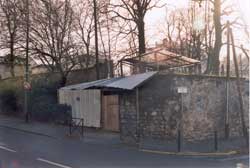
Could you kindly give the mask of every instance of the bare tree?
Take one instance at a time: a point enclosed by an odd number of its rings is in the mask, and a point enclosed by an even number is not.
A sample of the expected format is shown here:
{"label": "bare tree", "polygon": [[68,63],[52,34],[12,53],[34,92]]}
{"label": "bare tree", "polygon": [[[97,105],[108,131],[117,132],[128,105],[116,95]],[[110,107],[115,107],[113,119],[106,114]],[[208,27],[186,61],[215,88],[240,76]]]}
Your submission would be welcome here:
{"label": "bare tree", "polygon": [[[203,58],[207,58],[207,67],[205,73],[219,74],[220,63],[221,49],[225,43],[223,43],[224,37],[223,33],[226,27],[226,23],[224,17],[231,15],[230,25],[235,27],[242,31],[244,26],[242,26],[239,22],[237,15],[232,15],[236,10],[229,1],[225,0],[209,0],[202,2],[200,7],[196,2],[191,3],[190,8],[184,9],[175,9],[170,13],[168,14],[163,27],[163,31],[166,38],[166,42],[168,49],[178,53],[187,55],[198,60],[206,60]],[[205,29],[199,30],[195,30],[195,23],[197,18],[204,19],[205,25]],[[201,67],[199,67],[199,72],[201,72]]]}
{"label": "bare tree", "polygon": [[61,79],[61,84],[63,87],[66,83],[68,75],[73,68],[77,65],[77,61],[78,53],[73,39],[73,11],[70,0],[53,0],[55,1],[47,0],[38,0],[33,6],[32,14],[31,31],[30,37],[31,39],[31,48],[30,48],[33,53],[43,64],[47,66],[49,70],[59,72]]}
{"label": "bare tree", "polygon": [[[87,1],[82,1],[79,3],[77,5],[75,14],[76,22],[75,26],[76,32],[80,45],[81,46],[83,51],[81,51],[81,60],[84,59],[84,61],[80,61],[81,67],[87,68],[89,67],[91,56],[92,58],[91,51],[91,41],[94,35],[94,23],[93,8],[92,1],[90,0],[85,0]],[[84,65],[82,64],[83,62],[84,64]]]}
{"label": "bare tree", "polygon": [[219,74],[219,69],[220,63],[219,58],[222,45],[222,27],[221,18],[222,14],[221,5],[221,0],[215,0],[212,2],[214,9],[213,18],[215,33],[215,40],[213,48],[213,51],[211,55],[209,55],[210,57],[208,64],[208,72],[210,72],[214,74]]}
{"label": "bare tree", "polygon": [[115,16],[117,16],[127,21],[131,21],[135,24],[138,34],[139,53],[140,54],[142,54],[146,52],[145,39],[145,26],[144,19],[147,12],[151,9],[155,7],[159,1],[147,0],[120,0],[119,3],[111,5],[115,8],[111,10],[117,15]]}
{"label": "bare tree", "polygon": [[174,52],[181,54],[188,55],[191,57],[188,53],[189,48],[186,46],[191,42],[192,38],[191,31],[191,24],[187,17],[188,15],[188,9],[184,9],[180,8],[182,9],[176,9],[172,11],[168,14],[168,9],[166,9],[166,19],[165,19],[163,24],[160,26],[159,31],[161,31],[165,38],[164,40],[164,44],[167,49]]}
{"label": "bare tree", "polygon": [[18,42],[21,38],[20,34],[22,23],[23,16],[21,8],[22,2],[21,0],[1,0],[0,2],[1,14],[0,12],[1,24],[1,44],[0,48],[3,49],[8,49],[6,61],[10,64],[12,77],[16,76],[15,75],[14,68],[17,55],[16,56],[16,51],[18,47]]}
{"label": "bare tree", "polygon": [[[232,4],[230,4],[230,1],[224,0],[212,0],[209,2],[213,5],[211,10],[213,11],[212,22],[208,32],[208,36],[209,36],[207,44],[209,45],[208,60],[207,74],[208,73],[216,74],[218,75],[219,74],[220,64],[220,55],[221,49],[224,43],[223,42],[223,33],[226,29],[226,22],[223,22],[223,16],[229,16],[229,15],[233,16],[236,10]],[[239,21],[239,17],[232,17],[233,18],[230,22],[229,25],[231,26],[240,25]],[[242,25],[241,28],[239,29],[242,29]],[[214,38],[214,43],[213,41]]]}

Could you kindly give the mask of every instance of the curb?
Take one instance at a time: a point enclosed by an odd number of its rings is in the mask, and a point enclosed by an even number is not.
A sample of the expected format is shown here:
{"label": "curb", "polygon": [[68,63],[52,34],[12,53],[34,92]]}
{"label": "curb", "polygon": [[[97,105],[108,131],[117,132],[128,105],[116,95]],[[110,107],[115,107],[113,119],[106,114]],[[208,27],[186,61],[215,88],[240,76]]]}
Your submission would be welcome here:
{"label": "curb", "polygon": [[138,150],[140,151],[148,153],[160,154],[165,155],[170,155],[185,156],[229,156],[239,154],[239,152],[237,151],[221,152],[206,153],[200,152],[170,152],[160,151],[152,150],[140,149],[142,150]]}
{"label": "curb", "polygon": [[0,127],[4,128],[11,129],[18,131],[27,133],[37,135],[51,138],[55,139],[59,139],[59,138],[46,134],[33,131],[25,130],[26,129],[21,129],[14,127],[4,125],[0,125]]}

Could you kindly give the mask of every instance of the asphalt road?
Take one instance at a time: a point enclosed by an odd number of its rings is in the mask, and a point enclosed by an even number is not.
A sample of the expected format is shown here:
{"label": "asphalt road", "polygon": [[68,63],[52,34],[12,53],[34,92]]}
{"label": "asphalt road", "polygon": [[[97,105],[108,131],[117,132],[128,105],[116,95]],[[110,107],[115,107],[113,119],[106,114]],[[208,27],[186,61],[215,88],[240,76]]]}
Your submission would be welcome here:
{"label": "asphalt road", "polygon": [[170,156],[168,155],[154,154],[141,152],[132,147],[121,145],[122,144],[112,145],[104,144],[93,141],[65,140],[58,140],[47,137],[25,133],[14,130],[4,128],[0,128],[0,168],[93,168],[100,167],[111,168],[115,167],[124,168],[159,168],[214,168],[214,167],[221,168],[236,168],[236,163],[243,163],[244,165],[248,165],[248,157],[244,156],[229,158],[217,158],[195,157]]}

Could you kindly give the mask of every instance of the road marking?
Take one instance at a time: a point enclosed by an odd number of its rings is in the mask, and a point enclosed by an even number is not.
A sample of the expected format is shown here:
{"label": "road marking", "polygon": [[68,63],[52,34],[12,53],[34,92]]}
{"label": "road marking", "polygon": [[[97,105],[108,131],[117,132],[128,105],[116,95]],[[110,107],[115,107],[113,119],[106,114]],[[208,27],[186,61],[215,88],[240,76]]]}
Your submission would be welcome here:
{"label": "road marking", "polygon": [[160,154],[169,155],[173,155],[188,156],[228,156],[232,155],[237,154],[237,151],[221,152],[204,153],[203,152],[199,153],[201,152],[172,152],[160,151],[154,150],[140,149],[140,151],[150,153]]}
{"label": "road marking", "polygon": [[236,168],[247,168],[249,167],[241,163],[237,163],[236,166]]}
{"label": "road marking", "polygon": [[0,149],[7,150],[5,151],[13,152],[14,153],[18,151],[16,151],[11,149],[3,146],[0,146]]}
{"label": "road marking", "polygon": [[227,158],[221,159],[220,160],[220,161],[224,161],[237,160],[242,160],[249,159],[249,156],[247,155],[243,156],[240,156]]}
{"label": "road marking", "polygon": [[68,166],[58,163],[50,161],[45,159],[39,158],[36,159],[36,160],[50,164],[56,166],[63,168],[73,168],[69,166]]}

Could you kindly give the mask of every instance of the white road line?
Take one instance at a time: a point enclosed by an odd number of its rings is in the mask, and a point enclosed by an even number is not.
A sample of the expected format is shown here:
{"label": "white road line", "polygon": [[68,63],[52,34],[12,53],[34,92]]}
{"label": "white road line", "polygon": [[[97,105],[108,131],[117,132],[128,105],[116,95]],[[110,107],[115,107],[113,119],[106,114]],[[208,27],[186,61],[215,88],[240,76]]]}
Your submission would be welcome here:
{"label": "white road line", "polygon": [[7,150],[5,151],[13,152],[14,153],[18,151],[16,151],[11,149],[3,146],[0,146],[0,149]]}
{"label": "white road line", "polygon": [[36,160],[50,164],[56,166],[63,168],[73,168],[65,165],[54,162],[44,159],[41,158],[37,158]]}
{"label": "white road line", "polygon": [[249,156],[247,155],[245,156],[232,157],[228,158],[220,159],[220,161],[224,161],[237,160],[242,160],[249,159]]}

